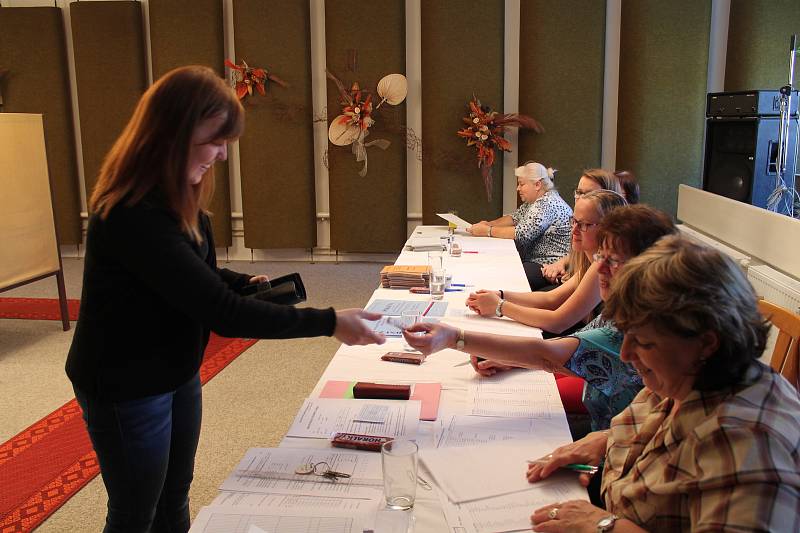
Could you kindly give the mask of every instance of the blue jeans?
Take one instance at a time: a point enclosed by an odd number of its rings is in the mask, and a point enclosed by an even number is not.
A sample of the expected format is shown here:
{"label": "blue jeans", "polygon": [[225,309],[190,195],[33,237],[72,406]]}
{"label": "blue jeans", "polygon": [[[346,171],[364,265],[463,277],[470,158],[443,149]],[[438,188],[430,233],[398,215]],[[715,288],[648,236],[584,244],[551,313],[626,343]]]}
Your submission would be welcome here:
{"label": "blue jeans", "polygon": [[202,410],[202,398],[199,374],[172,392],[127,401],[117,402],[104,401],[89,397],[74,386],[76,398],[83,411],[83,417],[99,461],[101,473],[108,495],[108,511],[104,533],[175,533],[188,531],[190,526],[188,495],[193,476],[194,460],[199,438]]}

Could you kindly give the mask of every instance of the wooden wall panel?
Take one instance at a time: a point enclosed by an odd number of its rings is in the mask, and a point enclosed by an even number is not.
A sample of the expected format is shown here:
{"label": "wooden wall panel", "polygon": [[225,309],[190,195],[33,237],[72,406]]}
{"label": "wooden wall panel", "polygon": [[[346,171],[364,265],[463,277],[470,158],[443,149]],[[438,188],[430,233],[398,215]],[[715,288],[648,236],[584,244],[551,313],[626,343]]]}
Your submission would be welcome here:
{"label": "wooden wall panel", "polygon": [[465,140],[455,134],[463,125],[462,118],[468,114],[467,104],[474,94],[485,104],[498,111],[503,111],[504,33],[504,2],[500,0],[442,0],[434,2],[423,2],[421,14],[422,36],[422,140],[424,148],[423,163],[423,224],[442,224],[441,219],[434,213],[453,210],[468,221],[497,218],[502,212],[502,157],[498,152],[494,168],[494,194],[491,202],[487,202],[482,176],[478,168],[474,148],[467,148]]}
{"label": "wooden wall panel", "polygon": [[292,86],[285,88],[271,84],[265,96],[255,95],[244,100],[247,116],[245,131],[240,143],[245,246],[252,248],[312,248],[316,241],[313,136],[313,110],[311,96],[310,50],[310,11],[308,1],[284,0],[235,0],[233,5],[236,63],[244,60],[252,67],[266,68]]}
{"label": "wooden wall panel", "polygon": [[[384,104],[372,113],[376,121],[365,141],[385,139],[392,143],[385,151],[375,147],[368,147],[368,174],[362,178],[359,174],[364,162],[356,162],[350,146],[336,146],[328,142],[331,226],[331,247],[338,250],[357,252],[396,252],[406,242],[406,145],[404,129],[406,104],[394,106]],[[405,73],[405,0],[383,0],[371,2],[369,10],[363,9],[363,3],[356,0],[340,0],[326,3],[326,66],[348,87],[356,80],[361,88],[372,92],[374,105],[381,101],[375,91],[378,81],[388,73]],[[341,113],[340,94],[333,82],[329,80],[327,94],[328,123]],[[372,230],[363,231],[367,223]],[[381,13],[377,24],[376,13]]]}
{"label": "wooden wall panel", "polygon": [[60,244],[77,244],[81,243],[80,193],[75,144],[63,20],[61,9],[53,7],[9,8],[0,8],[0,68],[9,69],[8,78],[0,89],[3,101],[0,111],[18,113],[38,113],[43,114],[48,163],[53,193],[55,218]]}
{"label": "wooden wall panel", "polygon": [[558,170],[555,182],[565,201],[574,202],[571,193],[584,169],[601,166],[601,151],[606,0],[565,0],[558,2],[547,0],[526,0],[521,3],[520,30],[520,64],[519,111],[540,120],[546,130],[543,135],[524,129],[519,134],[519,163],[533,159]]}
{"label": "wooden wall panel", "polygon": [[677,188],[680,183],[699,186],[702,174],[703,137],[711,4],[709,0],[677,0],[670,2],[655,0],[642,0],[623,3],[621,38],[617,169],[631,170],[640,178],[642,201],[676,214]]}
{"label": "wooden wall panel", "polygon": [[[150,37],[153,75],[154,81],[172,69],[182,66],[196,64],[208,66],[218,72],[220,76],[225,77],[224,60],[223,4],[218,0],[149,0]],[[228,246],[232,244],[230,188],[227,162],[219,162],[214,165],[215,181],[215,193],[210,208],[213,214],[212,222],[215,244],[220,247]]]}
{"label": "wooden wall panel", "polygon": [[[796,0],[732,0],[731,6],[725,78],[725,91],[735,91],[761,89],[776,89],[786,84],[788,80],[789,39],[792,34],[800,34],[800,2]],[[800,77],[796,66],[795,77],[795,87]],[[796,64],[800,64],[800,58],[796,58]]]}
{"label": "wooden wall panel", "polygon": [[147,84],[141,3],[128,1],[72,2],[70,8],[84,169],[87,197],[90,197],[103,159],[127,123]]}

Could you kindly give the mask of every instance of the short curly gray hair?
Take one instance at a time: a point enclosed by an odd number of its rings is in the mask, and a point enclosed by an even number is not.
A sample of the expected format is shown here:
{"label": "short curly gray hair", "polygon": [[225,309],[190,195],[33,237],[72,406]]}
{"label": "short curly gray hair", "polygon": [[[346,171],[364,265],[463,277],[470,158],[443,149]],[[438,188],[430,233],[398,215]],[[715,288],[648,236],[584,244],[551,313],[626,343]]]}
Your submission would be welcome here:
{"label": "short curly gray hair", "polygon": [[719,349],[705,363],[695,379],[694,388],[698,390],[718,390],[739,382],[747,369],[764,351],[769,327],[757,308],[757,297],[741,269],[732,259],[716,250],[699,244],[677,235],[665,236],[642,254],[630,260],[614,278],[611,293],[605,304],[603,315],[613,320],[622,331],[647,324],[659,330],[686,338],[692,337],[713,330],[719,338]]}

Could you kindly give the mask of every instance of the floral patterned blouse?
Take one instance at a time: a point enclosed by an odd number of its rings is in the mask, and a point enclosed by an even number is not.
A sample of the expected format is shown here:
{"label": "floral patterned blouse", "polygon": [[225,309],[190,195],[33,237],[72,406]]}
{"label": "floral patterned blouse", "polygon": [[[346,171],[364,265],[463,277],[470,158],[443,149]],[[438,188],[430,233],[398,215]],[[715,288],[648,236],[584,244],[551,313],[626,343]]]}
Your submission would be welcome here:
{"label": "floral patterned blouse", "polygon": [[573,214],[572,210],[555,189],[551,189],[532,203],[524,203],[511,215],[515,226],[515,243],[523,262],[535,262],[543,265],[551,263],[566,255],[570,250],[571,231],[570,218]]}
{"label": "floral patterned blouse", "polygon": [[643,387],[642,379],[631,365],[622,361],[619,356],[623,335],[612,322],[598,317],[573,335],[580,343],[577,349],[564,366],[586,381],[583,394],[583,402],[591,418],[592,431],[608,429],[612,418],[629,406],[633,399]]}

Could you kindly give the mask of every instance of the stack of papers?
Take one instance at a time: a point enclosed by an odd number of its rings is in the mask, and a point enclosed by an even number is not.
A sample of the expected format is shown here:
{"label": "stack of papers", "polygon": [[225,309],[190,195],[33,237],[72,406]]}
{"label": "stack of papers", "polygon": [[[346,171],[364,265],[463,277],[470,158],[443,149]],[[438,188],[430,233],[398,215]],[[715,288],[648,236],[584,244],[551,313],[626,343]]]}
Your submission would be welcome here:
{"label": "stack of papers", "polygon": [[399,288],[407,289],[413,287],[427,287],[431,269],[428,265],[390,265],[384,267],[380,273],[381,285],[384,288],[398,289]]}
{"label": "stack of papers", "polygon": [[439,237],[412,237],[409,241],[408,246],[411,251],[441,251],[445,250],[445,246]]}

